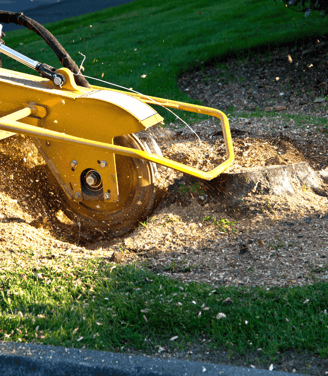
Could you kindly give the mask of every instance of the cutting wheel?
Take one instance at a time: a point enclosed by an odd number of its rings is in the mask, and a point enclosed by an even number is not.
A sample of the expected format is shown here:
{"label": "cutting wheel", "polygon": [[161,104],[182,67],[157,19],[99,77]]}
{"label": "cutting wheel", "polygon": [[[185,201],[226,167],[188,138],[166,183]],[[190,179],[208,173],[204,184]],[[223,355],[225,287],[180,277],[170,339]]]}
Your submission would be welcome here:
{"label": "cutting wheel", "polygon": [[[155,201],[154,180],[154,168],[153,164],[143,160],[124,156],[116,155],[116,161],[119,192],[119,202],[95,201],[90,200],[78,202],[69,199],[57,184],[62,203],[62,209],[68,217],[83,227],[93,227],[107,232],[110,237],[123,235],[131,230],[150,214],[154,206]],[[145,150],[143,143],[134,135],[124,135],[114,139],[115,144],[130,148],[134,148],[140,150]],[[54,182],[54,178],[49,169],[49,178]]]}

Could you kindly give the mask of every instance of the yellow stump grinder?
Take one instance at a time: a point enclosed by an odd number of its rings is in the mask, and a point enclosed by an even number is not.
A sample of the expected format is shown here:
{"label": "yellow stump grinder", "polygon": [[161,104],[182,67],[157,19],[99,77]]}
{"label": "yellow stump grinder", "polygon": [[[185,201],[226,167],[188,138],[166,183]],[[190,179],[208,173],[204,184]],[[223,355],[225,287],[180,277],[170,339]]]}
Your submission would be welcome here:
{"label": "yellow stump grinder", "polygon": [[[159,164],[202,179],[211,180],[227,169],[233,163],[234,155],[227,115],[216,109],[138,94],[90,85],[69,55],[52,34],[37,22],[22,14],[0,11],[0,24],[15,23],[26,27],[40,35],[54,51],[63,67],[58,69],[31,59],[14,50],[5,44],[1,38],[4,34],[0,25],[0,52],[38,72],[41,77],[0,68],[0,140],[18,133],[31,137],[48,166],[49,177],[60,186],[64,212],[72,219],[86,225],[109,230],[109,236],[116,236],[124,234],[133,228],[152,211],[155,199],[154,186],[154,165]],[[153,109],[154,105],[204,114],[219,118],[222,127],[227,155],[226,161],[211,171],[205,172],[165,158],[158,152],[158,147],[150,147],[133,134],[163,122],[163,118]]]}

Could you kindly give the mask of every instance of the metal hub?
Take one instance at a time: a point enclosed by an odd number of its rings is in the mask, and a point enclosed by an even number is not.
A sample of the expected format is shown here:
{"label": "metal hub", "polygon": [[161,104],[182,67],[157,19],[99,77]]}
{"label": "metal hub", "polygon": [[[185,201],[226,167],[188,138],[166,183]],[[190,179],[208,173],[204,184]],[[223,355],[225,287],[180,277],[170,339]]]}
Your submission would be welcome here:
{"label": "metal hub", "polygon": [[83,186],[90,190],[95,191],[102,189],[102,182],[101,175],[95,170],[91,169],[87,169],[86,171],[85,169],[81,175],[81,180],[82,186]]}

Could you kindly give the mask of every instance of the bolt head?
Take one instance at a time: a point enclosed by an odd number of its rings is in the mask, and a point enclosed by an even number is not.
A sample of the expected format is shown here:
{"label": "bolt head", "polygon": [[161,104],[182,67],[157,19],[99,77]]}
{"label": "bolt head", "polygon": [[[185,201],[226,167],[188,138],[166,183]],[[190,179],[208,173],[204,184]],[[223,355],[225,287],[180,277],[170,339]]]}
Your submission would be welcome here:
{"label": "bolt head", "polygon": [[93,186],[96,182],[94,177],[90,175],[86,178],[86,183],[91,186]]}
{"label": "bolt head", "polygon": [[107,167],[107,162],[103,160],[103,161],[100,162],[100,167],[103,168]]}
{"label": "bolt head", "polygon": [[78,167],[77,166],[78,164],[76,160],[72,160],[70,164],[72,168]]}
{"label": "bolt head", "polygon": [[53,81],[56,86],[59,86],[63,84],[62,80],[60,76],[55,75]]}
{"label": "bolt head", "polygon": [[77,200],[81,198],[81,193],[78,192],[74,194],[74,198]]}
{"label": "bolt head", "polygon": [[104,195],[104,199],[106,200],[110,200],[111,196],[110,193],[106,192]]}

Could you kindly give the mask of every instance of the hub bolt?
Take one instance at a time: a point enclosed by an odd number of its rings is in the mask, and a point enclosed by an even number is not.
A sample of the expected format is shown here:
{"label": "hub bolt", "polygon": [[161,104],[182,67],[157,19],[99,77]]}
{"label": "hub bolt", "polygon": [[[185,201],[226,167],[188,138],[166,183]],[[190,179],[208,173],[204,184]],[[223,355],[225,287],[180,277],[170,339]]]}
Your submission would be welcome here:
{"label": "hub bolt", "polygon": [[96,179],[93,175],[89,175],[88,177],[87,175],[86,181],[88,185],[93,186],[96,184]]}
{"label": "hub bolt", "polygon": [[105,161],[101,161],[100,163],[100,167],[103,168],[107,167],[107,162]]}
{"label": "hub bolt", "polygon": [[104,195],[104,199],[106,200],[110,200],[111,196],[110,193],[106,192]]}
{"label": "hub bolt", "polygon": [[72,160],[70,164],[72,168],[73,168],[77,167],[78,163],[76,160]]}
{"label": "hub bolt", "polygon": [[99,188],[101,184],[101,177],[97,171],[93,170],[89,170],[86,175],[85,177],[85,181],[87,185],[91,188]]}

